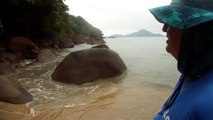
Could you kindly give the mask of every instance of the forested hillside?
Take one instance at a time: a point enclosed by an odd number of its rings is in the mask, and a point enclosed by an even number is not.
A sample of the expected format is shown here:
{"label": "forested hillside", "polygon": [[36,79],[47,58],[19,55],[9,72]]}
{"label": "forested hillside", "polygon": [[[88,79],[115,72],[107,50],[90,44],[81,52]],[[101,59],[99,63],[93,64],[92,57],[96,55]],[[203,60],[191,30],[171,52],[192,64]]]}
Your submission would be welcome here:
{"label": "forested hillside", "polygon": [[83,38],[91,38],[95,40],[102,40],[103,35],[101,31],[91,25],[85,20],[81,16],[76,17],[72,15],[68,14],[68,6],[64,4],[63,0],[0,0],[0,37],[1,43],[6,41],[13,36],[17,36],[26,37],[32,40],[35,44],[40,45],[46,44],[46,46],[53,46],[57,45],[60,47],[61,42],[65,42],[67,40],[72,40],[78,44],[78,39],[82,41]]}

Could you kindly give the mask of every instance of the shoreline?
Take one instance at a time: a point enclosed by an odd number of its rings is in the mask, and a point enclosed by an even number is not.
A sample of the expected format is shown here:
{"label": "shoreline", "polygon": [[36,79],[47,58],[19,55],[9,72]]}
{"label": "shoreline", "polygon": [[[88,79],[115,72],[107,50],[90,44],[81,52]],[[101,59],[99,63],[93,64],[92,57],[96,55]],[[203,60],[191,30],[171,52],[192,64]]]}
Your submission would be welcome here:
{"label": "shoreline", "polygon": [[86,105],[72,106],[58,107],[49,109],[49,110],[45,109],[39,112],[36,116],[32,116],[32,112],[30,108],[26,107],[26,105],[14,105],[1,102],[0,107],[6,109],[0,111],[0,120],[9,120],[13,119],[20,120],[53,120],[51,119],[58,120],[111,120],[109,119],[116,120],[141,120],[139,119],[146,120],[151,120],[154,116],[161,108],[163,104],[169,96],[172,90],[167,87],[153,87],[147,86],[149,87],[126,87],[112,92],[106,95],[95,98],[94,101]]}

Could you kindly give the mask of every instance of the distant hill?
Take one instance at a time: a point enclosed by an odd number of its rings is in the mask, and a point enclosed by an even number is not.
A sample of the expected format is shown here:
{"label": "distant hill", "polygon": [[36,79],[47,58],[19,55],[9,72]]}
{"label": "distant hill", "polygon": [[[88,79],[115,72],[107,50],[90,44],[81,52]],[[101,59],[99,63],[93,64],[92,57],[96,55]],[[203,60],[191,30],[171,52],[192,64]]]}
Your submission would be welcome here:
{"label": "distant hill", "polygon": [[160,34],[155,34],[148,31],[144,29],[143,29],[141,30],[140,30],[136,32],[129,34],[128,34],[124,36],[131,37],[151,37],[160,36],[164,36]]}
{"label": "distant hill", "polygon": [[115,34],[108,37],[109,38],[114,38],[121,37],[125,37],[125,35],[117,34]]}
{"label": "distant hill", "polygon": [[126,35],[116,34],[109,36],[110,38],[123,37],[163,37],[163,35],[159,34],[152,33],[147,30],[143,29],[141,30],[140,30],[136,32],[131,33]]}

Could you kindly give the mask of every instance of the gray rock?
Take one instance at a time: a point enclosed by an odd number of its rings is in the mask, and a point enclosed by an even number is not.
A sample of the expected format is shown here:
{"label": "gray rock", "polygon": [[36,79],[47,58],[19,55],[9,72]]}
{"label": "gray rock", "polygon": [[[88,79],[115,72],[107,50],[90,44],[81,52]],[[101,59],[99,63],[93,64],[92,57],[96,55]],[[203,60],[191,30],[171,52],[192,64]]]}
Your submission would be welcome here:
{"label": "gray rock", "polygon": [[19,61],[16,55],[6,52],[2,53],[0,53],[0,61],[3,62],[13,63],[17,63]]}
{"label": "gray rock", "polygon": [[7,62],[0,62],[0,75],[5,75],[10,74],[15,72],[15,65],[13,65]]}
{"label": "gray rock", "polygon": [[4,76],[2,74],[0,77],[0,101],[6,102],[8,103],[19,104],[23,104],[29,102],[33,100],[33,98],[19,83],[15,81],[11,80],[10,80]]}
{"label": "gray rock", "polygon": [[71,48],[75,46],[75,42],[74,44],[73,39],[70,38],[63,41],[60,41],[60,43],[59,47],[62,48]]}
{"label": "gray rock", "polygon": [[41,49],[37,56],[37,60],[40,62],[47,62],[56,58],[56,55],[49,49]]}
{"label": "gray rock", "polygon": [[17,66],[18,66],[17,64],[18,60],[17,56],[14,56],[16,55],[10,53],[4,52],[5,53],[1,53],[0,56],[0,75],[4,75],[12,73],[14,73]]}
{"label": "gray rock", "polygon": [[80,84],[87,82],[91,82],[96,80],[98,79],[102,79],[116,76],[122,74],[126,69],[126,67],[124,63],[117,53],[109,49],[103,48],[102,49],[98,48],[94,48],[90,49],[73,52],[66,56],[64,60],[60,63],[52,74],[51,76],[53,80],[67,83]]}
{"label": "gray rock", "polygon": [[35,59],[37,54],[39,50],[39,48],[28,38],[24,37],[20,37],[16,36],[17,37],[13,37],[9,39],[9,41],[8,46],[11,51],[21,58],[24,58]]}

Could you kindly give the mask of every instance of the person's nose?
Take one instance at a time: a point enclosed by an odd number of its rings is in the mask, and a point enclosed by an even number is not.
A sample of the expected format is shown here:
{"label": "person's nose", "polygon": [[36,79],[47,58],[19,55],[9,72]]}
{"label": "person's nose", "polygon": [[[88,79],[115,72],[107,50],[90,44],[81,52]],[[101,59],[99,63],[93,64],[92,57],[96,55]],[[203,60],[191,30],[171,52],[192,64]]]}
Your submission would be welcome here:
{"label": "person's nose", "polygon": [[169,25],[164,24],[163,28],[162,29],[163,32],[167,32],[168,26]]}

